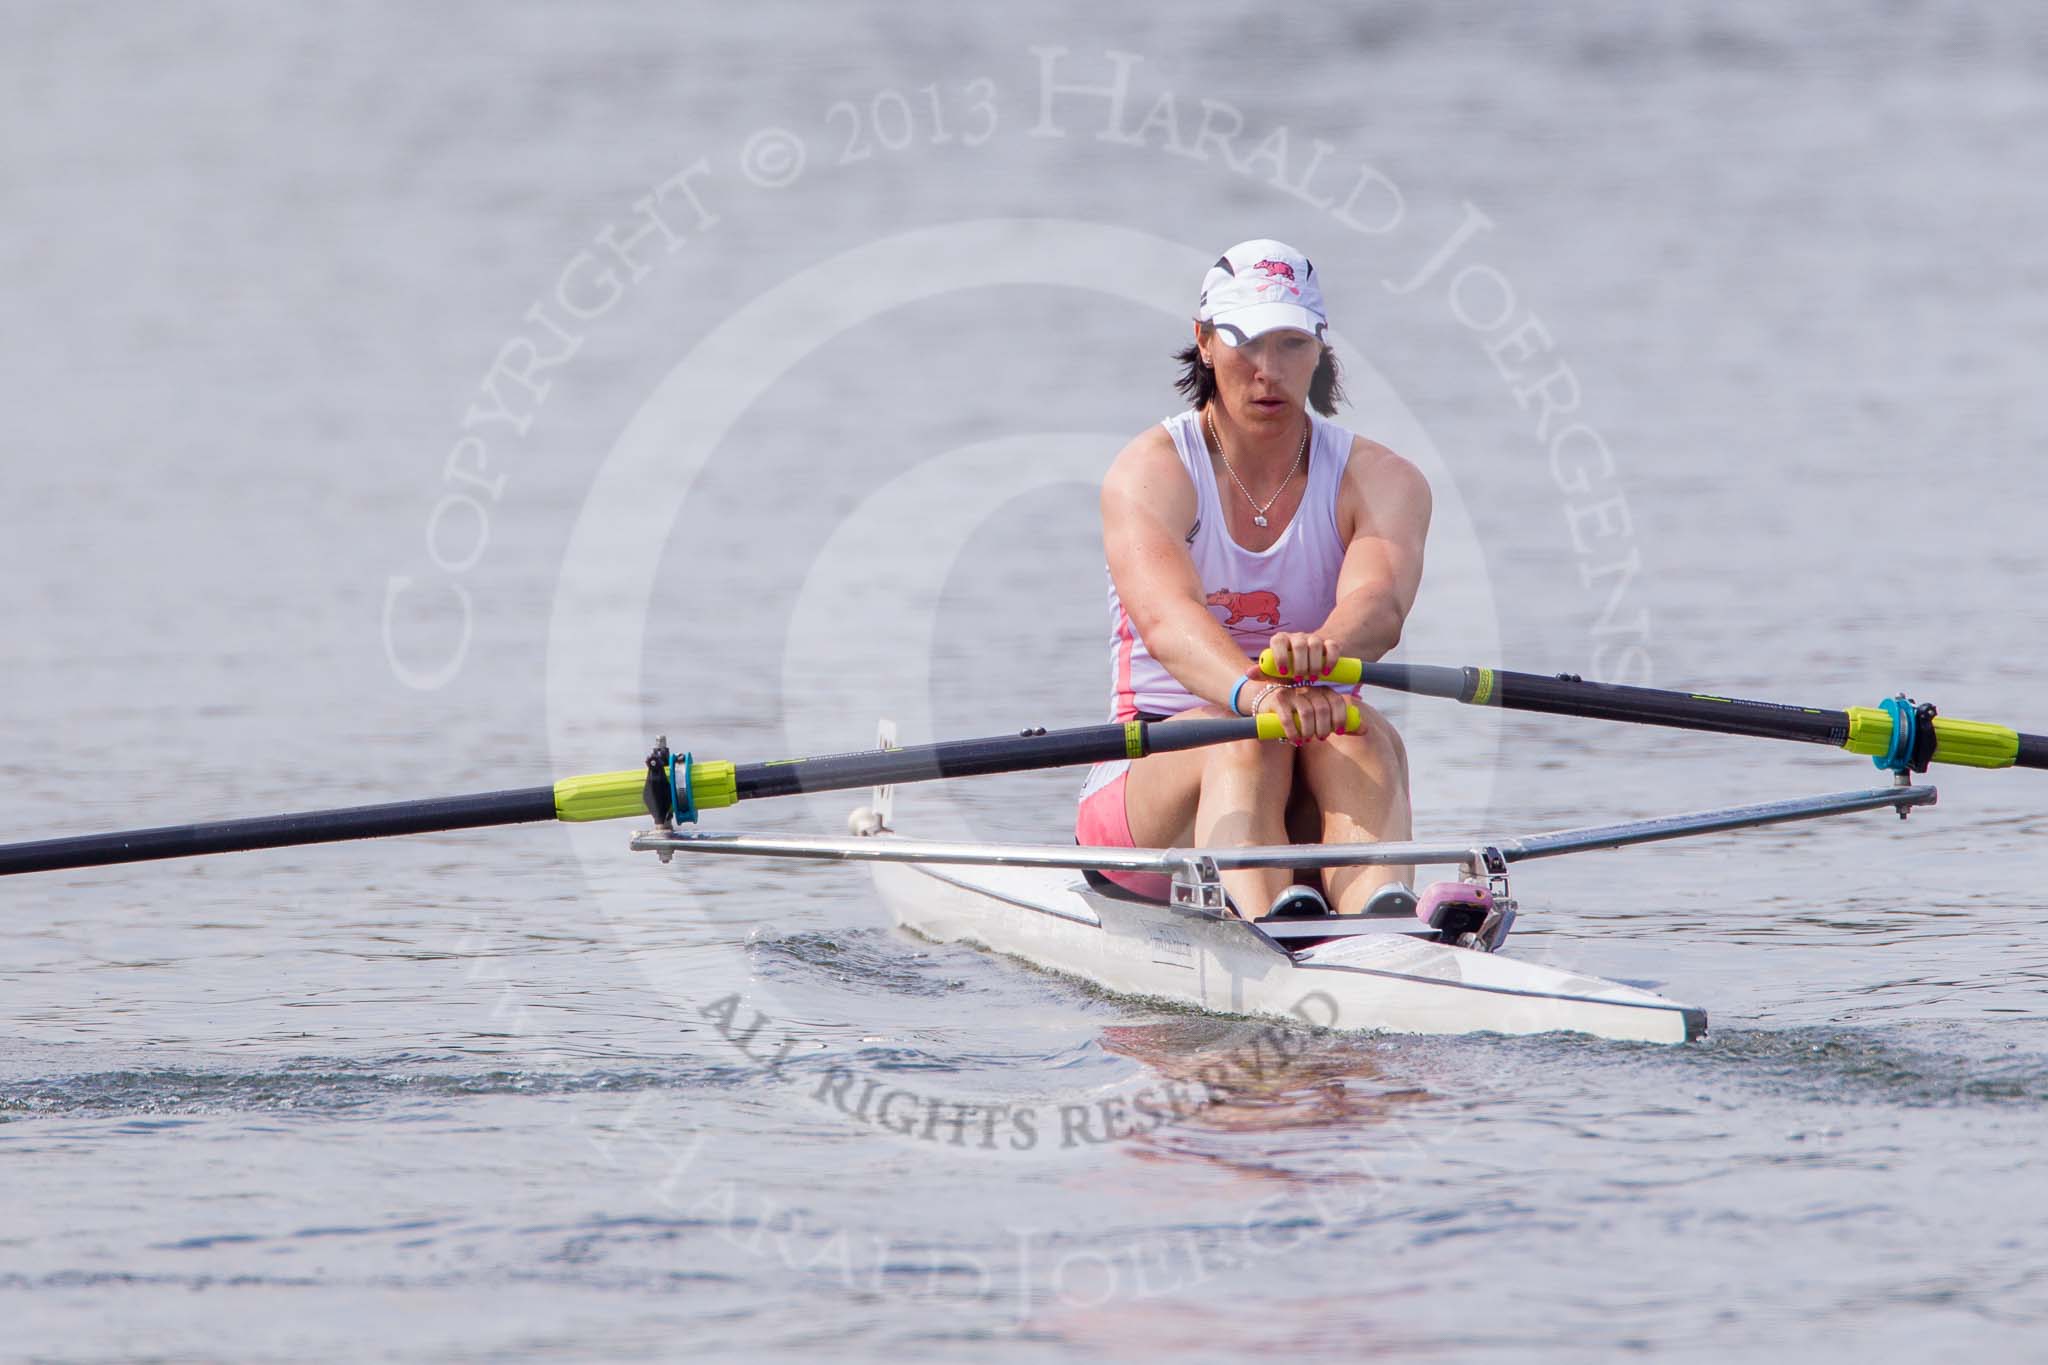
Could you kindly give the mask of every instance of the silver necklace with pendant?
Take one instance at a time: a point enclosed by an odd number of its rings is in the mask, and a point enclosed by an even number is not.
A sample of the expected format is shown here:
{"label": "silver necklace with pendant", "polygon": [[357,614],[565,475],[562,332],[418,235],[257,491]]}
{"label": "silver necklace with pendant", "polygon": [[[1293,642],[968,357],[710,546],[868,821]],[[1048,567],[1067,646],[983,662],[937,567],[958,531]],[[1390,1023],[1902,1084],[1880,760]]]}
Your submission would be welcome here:
{"label": "silver necklace with pendant", "polygon": [[1211,438],[1215,443],[1218,455],[1232,479],[1254,510],[1254,525],[1262,528],[1268,525],[1267,512],[1277,501],[1305,459],[1313,423],[1305,424],[1304,432],[1295,462],[1276,490],[1263,506],[1258,503],[1230,463],[1213,419],[1213,411],[1206,409],[1204,414]]}

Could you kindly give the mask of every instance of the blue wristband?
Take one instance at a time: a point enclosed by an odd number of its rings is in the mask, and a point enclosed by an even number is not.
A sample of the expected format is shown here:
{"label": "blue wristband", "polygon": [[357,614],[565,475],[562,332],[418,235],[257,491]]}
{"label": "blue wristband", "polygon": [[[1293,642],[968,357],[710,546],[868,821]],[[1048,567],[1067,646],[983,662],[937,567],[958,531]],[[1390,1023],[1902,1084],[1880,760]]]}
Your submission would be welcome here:
{"label": "blue wristband", "polygon": [[1239,696],[1243,688],[1250,680],[1249,675],[1240,679],[1233,690],[1230,699],[1230,708],[1235,716],[1244,714],[1239,710],[1238,703]]}

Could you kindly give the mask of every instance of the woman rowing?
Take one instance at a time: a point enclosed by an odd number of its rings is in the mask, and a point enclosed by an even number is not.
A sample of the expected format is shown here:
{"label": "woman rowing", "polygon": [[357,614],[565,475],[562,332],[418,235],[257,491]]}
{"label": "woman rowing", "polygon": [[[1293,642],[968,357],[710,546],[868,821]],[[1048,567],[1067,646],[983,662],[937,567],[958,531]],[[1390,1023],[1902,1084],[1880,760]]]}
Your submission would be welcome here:
{"label": "woman rowing", "polygon": [[[1281,242],[1259,238],[1230,248],[1206,274],[1179,385],[1192,407],[1137,436],[1119,453],[1104,482],[1101,502],[1113,632],[1113,717],[1122,720],[1274,713],[1291,743],[1244,742],[1097,766],[1082,793],[1076,836],[1086,846],[1212,847],[1408,839],[1412,835],[1406,754],[1386,718],[1361,702],[1362,732],[1342,734],[1348,694],[1315,683],[1341,655],[1376,660],[1395,648],[1419,585],[1432,496],[1420,470],[1394,452],[1327,421],[1342,396],[1320,288],[1310,261]],[[1321,887],[1296,884],[1289,868],[1232,869],[1221,875],[1232,901],[1246,917],[1412,912],[1408,867],[1350,867],[1324,869]],[[1109,874],[1133,893],[1164,896],[1165,878]],[[1294,685],[1268,680],[1253,658],[1268,646]]]}

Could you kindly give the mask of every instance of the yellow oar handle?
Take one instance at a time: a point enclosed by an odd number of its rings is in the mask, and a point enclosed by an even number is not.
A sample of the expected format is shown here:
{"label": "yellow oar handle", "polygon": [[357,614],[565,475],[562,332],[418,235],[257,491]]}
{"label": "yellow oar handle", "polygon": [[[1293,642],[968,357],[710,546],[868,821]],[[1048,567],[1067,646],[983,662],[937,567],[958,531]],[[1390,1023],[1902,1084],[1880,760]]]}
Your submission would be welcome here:
{"label": "yellow oar handle", "polygon": [[[1336,660],[1329,673],[1315,681],[1339,685],[1357,684],[1362,678],[1362,660],[1352,657],[1343,657]],[[1277,666],[1273,651],[1269,648],[1261,652],[1259,659],[1260,669],[1270,678],[1289,678],[1290,674],[1282,672]]]}
{"label": "yellow oar handle", "polygon": [[[1263,740],[1278,740],[1285,737],[1281,717],[1270,713],[1261,713],[1256,717],[1258,737]],[[1363,728],[1362,716],[1356,704],[1347,704],[1343,733],[1352,734],[1359,733]]]}

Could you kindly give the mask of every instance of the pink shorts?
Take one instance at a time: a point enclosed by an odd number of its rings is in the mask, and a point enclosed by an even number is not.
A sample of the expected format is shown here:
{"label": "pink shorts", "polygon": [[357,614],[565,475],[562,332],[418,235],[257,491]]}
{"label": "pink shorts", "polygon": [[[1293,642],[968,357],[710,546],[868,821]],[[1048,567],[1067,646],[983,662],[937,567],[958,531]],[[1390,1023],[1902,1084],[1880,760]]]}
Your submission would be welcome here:
{"label": "pink shorts", "polygon": [[[1089,847],[1130,848],[1137,846],[1131,830],[1125,800],[1128,767],[1127,763],[1116,774],[1102,785],[1087,791],[1079,802],[1075,832],[1077,844]],[[1170,899],[1171,878],[1160,874],[1103,870],[1102,876],[1132,894],[1162,902]]]}

